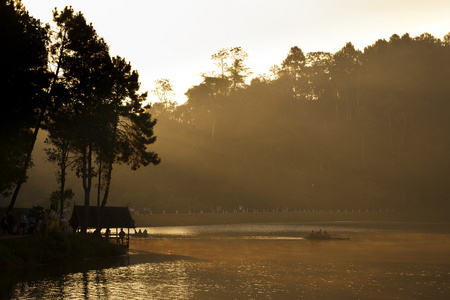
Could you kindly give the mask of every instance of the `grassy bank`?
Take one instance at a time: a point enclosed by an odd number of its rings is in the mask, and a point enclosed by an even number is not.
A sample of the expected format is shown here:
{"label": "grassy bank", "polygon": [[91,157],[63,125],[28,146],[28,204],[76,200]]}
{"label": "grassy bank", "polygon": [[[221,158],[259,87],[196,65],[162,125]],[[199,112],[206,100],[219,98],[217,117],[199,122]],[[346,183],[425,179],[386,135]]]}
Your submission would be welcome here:
{"label": "grassy bank", "polygon": [[0,240],[0,269],[5,269],[43,264],[57,265],[65,262],[78,260],[86,258],[113,256],[124,254],[126,250],[91,234],[84,235],[78,234],[73,234],[56,231],[41,235],[32,235],[20,237],[5,237]]}
{"label": "grassy bank", "polygon": [[445,212],[353,212],[349,212],[300,212],[278,213],[271,212],[261,213],[229,213],[225,214],[221,213],[211,214],[213,213],[203,214],[160,214],[132,215],[137,227],[168,226],[212,225],[225,224],[240,224],[249,223],[253,224],[262,223],[285,223],[308,222],[350,221],[371,221],[394,222],[450,222],[449,214]]}

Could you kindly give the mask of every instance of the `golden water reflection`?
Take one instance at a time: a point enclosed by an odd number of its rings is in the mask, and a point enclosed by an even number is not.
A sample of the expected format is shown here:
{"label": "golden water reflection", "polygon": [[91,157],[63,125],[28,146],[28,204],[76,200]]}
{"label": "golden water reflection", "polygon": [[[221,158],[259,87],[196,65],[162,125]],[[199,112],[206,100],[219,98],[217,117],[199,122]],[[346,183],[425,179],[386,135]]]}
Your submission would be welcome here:
{"label": "golden water reflection", "polygon": [[150,264],[152,263],[134,265],[123,267],[100,270],[91,270],[87,272],[66,275],[59,279],[46,278],[37,282],[19,283],[10,296],[11,299],[127,299],[194,299],[191,287],[192,283],[190,279],[184,262],[180,261],[178,262],[162,263]]}
{"label": "golden water reflection", "polygon": [[398,230],[382,231],[341,228],[336,234],[345,234],[350,237],[350,241],[309,241],[301,238],[305,233],[295,235],[288,227],[284,233],[250,235],[246,232],[236,234],[196,235],[191,232],[189,236],[181,237],[154,235],[146,239],[134,239],[131,243],[131,254],[126,260],[111,266],[37,279],[16,284],[9,295],[10,299],[223,299],[449,299],[450,291],[450,233],[444,232],[413,230],[406,231]]}

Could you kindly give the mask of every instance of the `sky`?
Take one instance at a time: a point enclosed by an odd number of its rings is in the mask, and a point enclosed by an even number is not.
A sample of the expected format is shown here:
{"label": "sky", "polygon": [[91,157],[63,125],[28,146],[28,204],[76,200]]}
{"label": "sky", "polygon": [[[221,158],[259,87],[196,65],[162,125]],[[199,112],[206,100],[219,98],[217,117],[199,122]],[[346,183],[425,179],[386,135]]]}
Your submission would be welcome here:
{"label": "sky", "polygon": [[149,91],[150,101],[158,101],[151,92],[155,87],[155,81],[159,79],[169,79],[175,90],[175,100],[180,104],[186,101],[185,91],[202,81],[201,74],[218,70],[210,56],[224,48],[241,47],[249,54],[246,64],[254,77],[269,72],[270,66],[282,64],[292,46],[299,46],[305,53],[317,51],[337,52],[348,42],[352,42],[360,50],[380,39],[388,39],[392,34],[417,36],[427,31],[439,39],[450,32],[450,1],[445,0],[277,0],[87,0],[21,0],[30,14],[44,23],[52,23],[52,12],[55,7],[61,10],[70,4],[76,12],[81,11],[89,23],[93,24],[99,36],[104,38],[110,47],[110,53],[125,58],[140,73],[141,91]]}

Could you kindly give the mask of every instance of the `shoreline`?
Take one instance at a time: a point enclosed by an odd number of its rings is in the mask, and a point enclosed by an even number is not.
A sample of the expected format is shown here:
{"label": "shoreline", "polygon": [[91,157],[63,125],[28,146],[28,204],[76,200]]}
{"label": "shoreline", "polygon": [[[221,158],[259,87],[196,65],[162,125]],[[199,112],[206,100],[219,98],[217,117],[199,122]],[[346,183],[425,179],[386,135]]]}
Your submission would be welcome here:
{"label": "shoreline", "polygon": [[30,267],[48,265],[60,266],[69,263],[82,261],[88,258],[102,258],[125,254],[124,249],[112,243],[106,241],[91,234],[82,235],[80,234],[67,233],[60,231],[52,231],[41,235],[8,236],[0,239],[0,270],[24,267]]}
{"label": "shoreline", "polygon": [[136,214],[132,215],[136,227],[154,227],[177,226],[212,225],[235,224],[288,223],[323,222],[415,222],[450,223],[450,215],[446,212],[363,212],[352,211],[348,212],[280,212],[218,213],[188,214]]}

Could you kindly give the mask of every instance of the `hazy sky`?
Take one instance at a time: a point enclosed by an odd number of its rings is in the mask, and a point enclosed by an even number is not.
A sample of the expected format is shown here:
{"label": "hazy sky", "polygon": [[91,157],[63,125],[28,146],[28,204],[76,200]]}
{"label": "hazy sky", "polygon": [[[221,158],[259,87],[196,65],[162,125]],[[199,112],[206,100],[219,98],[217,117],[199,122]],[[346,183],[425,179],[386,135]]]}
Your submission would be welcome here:
{"label": "hazy sky", "polygon": [[[21,0],[32,15],[45,23],[50,23],[52,19],[52,11],[56,6],[60,11],[67,5],[72,5],[75,11],[81,11],[87,19],[110,46],[111,55],[119,55],[127,59],[140,74],[141,90],[150,92],[154,87],[155,80],[167,77],[174,86],[177,101],[184,102],[187,89],[201,82],[200,73],[216,70],[210,56],[223,48],[241,46],[249,55],[247,65],[255,76],[268,72],[270,66],[281,63],[292,46],[299,46],[305,54],[312,51],[326,51],[334,53],[340,49],[348,42],[352,42],[360,51],[380,38],[387,39],[394,33],[401,35],[408,33],[413,36],[428,32],[439,38],[450,32],[450,0],[444,0],[243,0],[71,0]],[[150,99],[156,101],[155,96],[150,93]]]}

